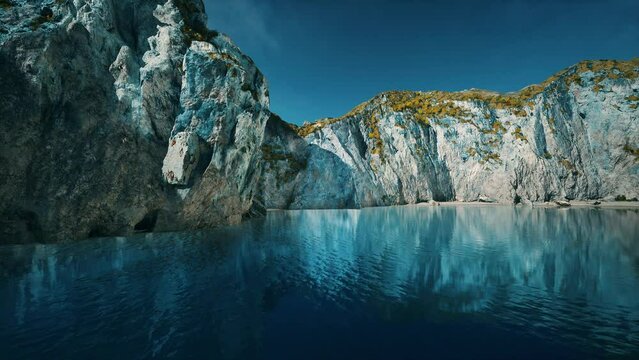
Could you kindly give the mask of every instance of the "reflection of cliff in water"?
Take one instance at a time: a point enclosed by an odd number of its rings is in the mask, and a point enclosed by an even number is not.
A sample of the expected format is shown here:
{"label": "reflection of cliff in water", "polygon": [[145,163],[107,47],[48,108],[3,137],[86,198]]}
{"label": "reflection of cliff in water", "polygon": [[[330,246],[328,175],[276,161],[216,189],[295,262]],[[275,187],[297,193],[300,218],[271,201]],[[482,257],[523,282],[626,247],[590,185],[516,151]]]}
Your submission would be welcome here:
{"label": "reflection of cliff in water", "polygon": [[367,209],[360,212],[343,212],[339,218],[330,212],[306,212],[288,215],[299,218],[297,237],[304,240],[302,260],[310,278],[324,285],[325,291],[337,294],[355,285],[365,290],[357,292],[360,301],[385,299],[378,304],[389,319],[413,318],[418,314],[433,316],[433,312],[446,313],[485,313],[508,322],[550,329],[574,328],[599,334],[593,341],[612,342],[622,347],[639,341],[639,282],[637,278],[639,257],[639,215],[635,210],[603,211],[588,209],[561,210],[499,207],[459,208],[429,208],[402,207],[390,209]]}
{"label": "reflection of cliff in water", "polygon": [[[129,239],[119,238],[49,246],[20,246],[0,248],[1,339],[9,339],[13,346],[27,345],[32,338],[71,328],[82,328],[86,335],[127,333],[129,339],[145,344],[146,355],[186,346],[227,357],[256,355],[262,345],[264,314],[277,307],[280,299],[294,293],[318,303],[328,299],[340,308],[355,312],[372,306],[383,320],[400,321],[426,317],[444,319],[450,315],[481,316],[487,321],[529,326],[541,333],[550,333],[621,352],[639,342],[639,243],[639,213],[632,211],[577,209],[564,210],[499,207],[397,207],[358,210],[273,212],[266,219],[212,233],[158,234]],[[105,356],[116,350],[102,344]],[[210,338],[207,346],[195,339]]]}
{"label": "reflection of cliff in water", "polygon": [[[343,211],[336,214],[330,211],[280,213],[278,217],[286,217],[295,226],[294,240],[300,241],[302,254],[300,258],[311,278],[319,283],[328,282],[327,287],[340,285],[343,277],[377,278],[383,292],[392,297],[410,296],[422,290],[454,294],[473,293],[472,302],[455,311],[473,311],[481,308],[483,302],[491,298],[485,291],[496,290],[504,286],[529,286],[557,296],[580,297],[593,302],[612,302],[621,306],[636,305],[639,289],[614,281],[603,282],[607,278],[621,278],[639,258],[639,245],[629,234],[639,234],[639,214],[633,211],[566,210],[494,207],[472,208],[430,208],[400,207],[389,209],[367,209],[360,211]],[[272,223],[283,221],[272,215],[268,220]],[[631,283],[637,280],[626,278]]]}

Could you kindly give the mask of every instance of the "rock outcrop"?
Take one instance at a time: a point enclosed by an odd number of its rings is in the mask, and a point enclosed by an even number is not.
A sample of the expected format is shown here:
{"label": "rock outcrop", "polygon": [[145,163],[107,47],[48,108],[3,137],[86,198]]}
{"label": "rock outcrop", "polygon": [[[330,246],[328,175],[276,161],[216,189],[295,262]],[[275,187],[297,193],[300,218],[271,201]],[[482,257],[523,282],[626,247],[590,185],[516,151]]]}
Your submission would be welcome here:
{"label": "rock outcrop", "polygon": [[[502,94],[480,90],[471,90],[454,93],[440,92],[386,92],[359,106],[343,117],[324,120],[294,128],[297,136],[290,130],[267,130],[264,185],[267,206],[275,208],[356,207],[419,203],[430,200],[485,201],[511,203],[623,197],[629,199],[639,197],[639,59],[628,61],[585,61],[562,71],[541,84],[528,87],[516,93]],[[307,153],[299,158],[298,151]],[[323,156],[313,156],[321,150]],[[296,145],[293,150],[287,143]]]}
{"label": "rock outcrop", "polygon": [[257,186],[261,163],[259,150],[266,121],[270,116],[266,82],[253,63],[226,36],[207,29],[203,2],[199,0],[28,0],[0,0],[0,243],[38,241],[63,241],[103,235],[126,234],[136,231],[192,229],[239,221],[242,217],[263,213]]}
{"label": "rock outcrop", "polygon": [[345,208],[358,206],[353,200],[355,196],[355,190],[353,184],[353,171],[337,155],[314,144],[309,144],[296,133],[294,125],[288,124],[275,115],[268,120],[265,133],[265,139],[262,149],[265,170],[262,179],[265,205],[270,208],[291,208],[295,209],[316,208]]}

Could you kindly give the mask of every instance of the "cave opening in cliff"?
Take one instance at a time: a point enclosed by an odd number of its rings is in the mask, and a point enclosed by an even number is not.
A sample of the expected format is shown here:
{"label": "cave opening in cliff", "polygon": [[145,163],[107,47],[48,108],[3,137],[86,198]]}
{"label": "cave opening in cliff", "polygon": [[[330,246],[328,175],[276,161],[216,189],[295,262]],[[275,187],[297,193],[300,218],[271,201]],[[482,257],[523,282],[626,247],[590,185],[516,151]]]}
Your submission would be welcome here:
{"label": "cave opening in cliff", "polygon": [[145,215],[143,219],[134,226],[134,231],[137,232],[149,232],[153,231],[157,222],[158,212],[157,210],[154,210]]}
{"label": "cave opening in cliff", "polygon": [[106,227],[101,225],[97,225],[90,230],[87,236],[90,238],[104,237],[109,235],[109,231]]}

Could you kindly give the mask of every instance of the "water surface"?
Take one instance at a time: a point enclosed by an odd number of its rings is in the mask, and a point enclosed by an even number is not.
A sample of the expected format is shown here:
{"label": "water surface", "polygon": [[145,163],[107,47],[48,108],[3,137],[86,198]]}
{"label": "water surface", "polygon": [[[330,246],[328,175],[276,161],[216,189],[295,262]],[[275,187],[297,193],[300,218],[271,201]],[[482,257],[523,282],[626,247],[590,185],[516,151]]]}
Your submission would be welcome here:
{"label": "water surface", "polygon": [[94,239],[73,244],[0,247],[0,350],[3,359],[51,358],[68,359],[106,359],[119,358],[310,359],[539,358],[639,358],[639,213],[633,210],[559,209],[487,207],[398,207],[352,210],[270,212],[267,218],[209,232],[141,235],[128,238]]}

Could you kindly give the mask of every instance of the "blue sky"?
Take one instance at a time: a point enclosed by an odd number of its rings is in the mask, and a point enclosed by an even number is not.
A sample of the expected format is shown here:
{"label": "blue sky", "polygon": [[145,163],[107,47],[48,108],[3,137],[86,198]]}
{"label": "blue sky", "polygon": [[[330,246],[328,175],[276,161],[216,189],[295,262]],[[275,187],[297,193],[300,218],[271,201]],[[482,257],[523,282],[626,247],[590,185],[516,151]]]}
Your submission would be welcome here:
{"label": "blue sky", "polygon": [[481,88],[505,92],[517,90],[527,85],[540,82],[557,71],[584,59],[628,59],[639,56],[639,0],[515,0],[511,1],[447,0],[424,1],[412,0],[205,0],[210,27],[227,34],[251,57],[266,76],[270,85],[271,109],[289,122],[300,123],[324,117],[339,117],[358,104],[385,90],[460,90],[470,88]]}

